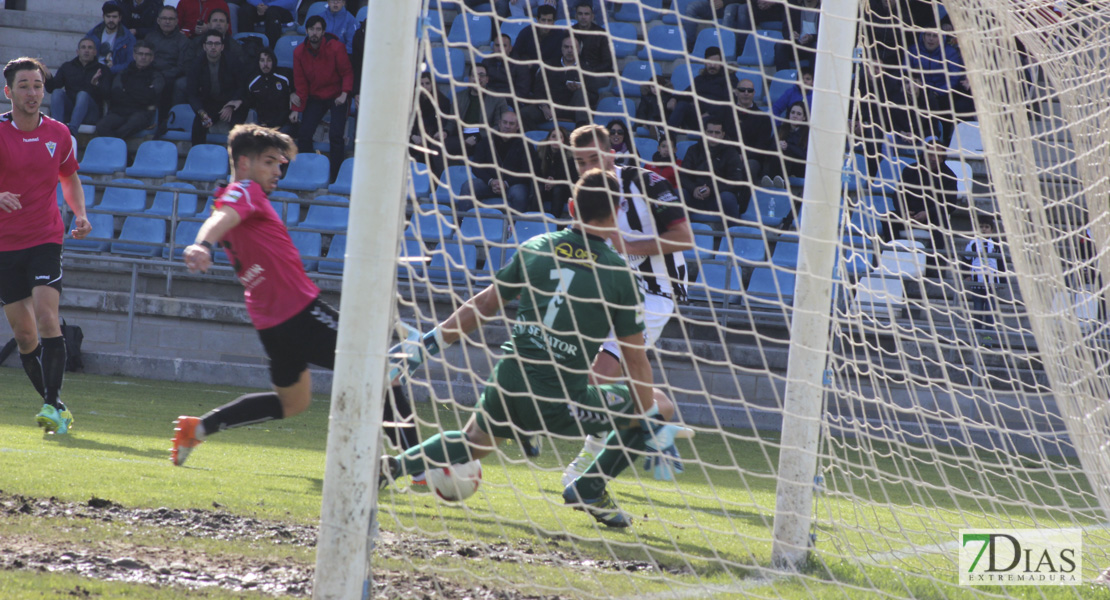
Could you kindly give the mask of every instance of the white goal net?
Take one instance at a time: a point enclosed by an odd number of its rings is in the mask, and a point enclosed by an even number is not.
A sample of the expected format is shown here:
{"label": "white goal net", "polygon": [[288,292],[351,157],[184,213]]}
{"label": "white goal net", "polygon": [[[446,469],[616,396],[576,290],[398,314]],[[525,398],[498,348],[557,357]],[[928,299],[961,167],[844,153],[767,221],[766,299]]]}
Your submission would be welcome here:
{"label": "white goal net", "polygon": [[[611,530],[562,505],[562,472],[582,448],[581,438],[523,434],[484,459],[479,491],[463,503],[443,502],[406,478],[379,496],[381,532],[373,564],[406,568],[427,581],[471,586],[477,598],[929,597],[1095,596],[1092,581],[1108,566],[1110,489],[1107,301],[1110,177],[1110,20],[1101,1],[860,1],[856,19],[837,18],[829,0],[579,2],[518,0],[489,4],[424,1],[417,51],[427,83],[416,90],[404,238],[398,263],[398,310],[402,319],[426,332],[488,284],[527,238],[568,225],[566,203],[576,171],[567,135],[585,122],[609,128],[618,165],[647,168],[671,183],[686,212],[695,244],[683,252],[687,291],[651,352],[657,386],[677,402],[679,417],[698,434],[678,444],[685,472],[663,482],[641,467],[642,456],[609,485],[610,494],[636,520],[630,529]],[[514,304],[462,343],[432,359],[405,384],[416,403],[421,436],[463,428],[514,324]],[[1011,560],[1000,545],[975,568],[960,560],[969,543],[960,530],[1080,530],[1082,562]],[[789,520],[809,539],[805,560],[778,560],[782,460],[814,461],[812,495]],[[791,413],[787,389],[816,398],[815,421]],[[828,313],[827,332],[791,329],[797,314]],[[835,228],[805,216],[830,201],[840,206]],[[812,275],[803,267],[831,248],[833,270]],[[831,296],[812,298],[806,285],[805,276],[831,284]],[[850,69],[851,85],[840,92],[831,75],[817,69]],[[836,163],[838,190],[821,184],[822,165]],[[790,360],[801,347],[822,360]]]}

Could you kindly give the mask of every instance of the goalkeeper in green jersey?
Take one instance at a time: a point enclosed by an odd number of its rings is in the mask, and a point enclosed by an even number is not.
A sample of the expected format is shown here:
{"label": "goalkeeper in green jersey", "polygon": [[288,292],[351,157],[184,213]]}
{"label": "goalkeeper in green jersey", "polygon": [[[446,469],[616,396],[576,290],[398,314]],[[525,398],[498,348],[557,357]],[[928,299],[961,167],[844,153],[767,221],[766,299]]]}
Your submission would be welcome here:
{"label": "goalkeeper in green jersey", "polygon": [[[523,243],[509,263],[497,273],[493,284],[475,296],[419,341],[399,344],[389,354],[405,356],[396,367],[410,371],[463,335],[478,329],[484,319],[494,316],[509,300],[520,299],[510,341],[503,346],[506,355],[496,364],[473,415],[463,431],[443,432],[399,455],[383,457],[379,485],[384,488],[391,480],[438,466],[463,463],[486,456],[506,439],[546,432],[569,437],[609,433],[606,446],[582,476],[565,487],[563,500],[609,527],[628,527],[632,517],[619,509],[606,490],[606,482],[629,466],[629,452],[657,452],[672,446],[676,437],[690,437],[692,430],[665,423],[675,412],[671,400],[652,386],[652,372],[644,346],[643,302],[633,272],[606,241],[617,232],[615,217],[620,196],[620,185],[614,176],[594,168],[583,175],[576,184],[572,212],[576,223],[569,229],[537,236]],[[589,385],[590,364],[612,330],[616,334],[629,376],[629,383]]]}

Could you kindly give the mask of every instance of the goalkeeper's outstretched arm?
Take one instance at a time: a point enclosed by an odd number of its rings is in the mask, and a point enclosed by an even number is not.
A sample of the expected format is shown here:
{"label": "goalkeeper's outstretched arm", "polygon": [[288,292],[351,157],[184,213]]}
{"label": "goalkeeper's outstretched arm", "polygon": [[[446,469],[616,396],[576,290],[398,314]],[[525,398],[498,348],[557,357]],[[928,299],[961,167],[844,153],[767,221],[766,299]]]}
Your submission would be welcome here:
{"label": "goalkeeper's outstretched arm", "polygon": [[502,299],[496,285],[490,285],[466,302],[436,328],[441,332],[443,341],[448,345],[455,343],[464,335],[470,333],[480,327],[484,320],[497,314],[502,308]]}

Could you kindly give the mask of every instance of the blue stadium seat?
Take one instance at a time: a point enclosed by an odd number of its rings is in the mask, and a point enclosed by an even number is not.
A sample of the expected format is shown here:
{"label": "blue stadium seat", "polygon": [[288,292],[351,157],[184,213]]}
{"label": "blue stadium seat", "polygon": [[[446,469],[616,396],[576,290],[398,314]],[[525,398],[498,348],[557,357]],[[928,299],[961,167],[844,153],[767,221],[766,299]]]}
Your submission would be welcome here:
{"label": "blue stadium seat", "polygon": [[594,120],[603,125],[614,119],[622,119],[627,121],[636,114],[636,100],[632,99],[624,99],[614,96],[604,98],[599,101],[594,114]]}
{"label": "blue stadium seat", "polygon": [[126,168],[125,174],[131,177],[160,178],[175,174],[178,156],[176,145],[167,141],[149,140],[141,144],[138,149],[132,166]]}
{"label": "blue stadium seat", "polygon": [[898,195],[903,170],[907,166],[915,163],[916,161],[912,159],[898,158],[892,160],[888,158],[885,158],[880,161],[876,178],[872,180],[872,183],[870,191],[874,194],[881,194],[887,196],[894,196]]}
{"label": "blue stadium seat", "polygon": [[455,228],[448,217],[437,211],[428,213],[418,211],[412,215],[411,228],[414,236],[426,244],[438,245],[446,240],[455,239]]}
{"label": "blue stadium seat", "polygon": [[419,199],[428,199],[431,195],[431,176],[429,167],[422,163],[410,162],[410,170],[412,190],[414,196]]}
{"label": "blue stadium seat", "polygon": [[519,35],[520,31],[532,24],[532,20],[524,18],[518,18],[514,19],[508,19],[501,23],[499,30],[501,34],[509,35],[512,42],[515,45],[518,34]]}
{"label": "blue stadium seat", "polygon": [[195,240],[200,228],[203,223],[200,221],[182,221],[178,223],[173,239],[173,243],[172,254],[170,247],[165,248],[162,253],[163,258],[171,258],[175,260],[180,260],[183,256],[184,248],[192,244]]}
{"label": "blue stadium seat", "polygon": [[327,189],[330,194],[350,195],[353,182],[354,158],[350,157],[344,160],[334,182],[328,185]]}
{"label": "blue stadium seat", "polygon": [[709,301],[727,304],[737,302],[737,297],[742,289],[742,275],[737,265],[733,263],[727,255],[715,254],[708,260],[703,260],[700,266],[699,272],[694,284],[688,286],[688,294],[692,300]]}
{"label": "blue stadium seat", "polygon": [[300,153],[289,164],[286,174],[278,183],[278,188],[283,190],[306,191],[313,191],[327,187],[330,179],[330,167],[328,157],[319,154],[309,153]]}
{"label": "blue stadium seat", "polygon": [[643,137],[634,137],[634,142],[638,156],[644,161],[650,161],[658,149],[658,142],[654,139]]}
{"label": "blue stadium seat", "polygon": [[765,106],[769,104],[766,92],[766,88],[762,71],[751,69],[738,68],[735,72],[735,76],[737,83],[742,80],[747,79],[753,81],[754,93],[754,102],[760,106]]}
{"label": "blue stadium seat", "polygon": [[701,0],[673,0],[671,4],[671,9],[665,13],[662,19],[663,23],[672,24],[679,24],[679,15],[685,16],[687,13],[690,5],[700,1]]}
{"label": "blue stadium seat", "polygon": [[229,173],[229,162],[226,147],[212,144],[200,144],[192,147],[187,155],[185,164],[182,170],[178,171],[176,177],[180,179],[196,180],[210,183],[227,178]]}
{"label": "blue stadium seat", "polygon": [[463,82],[466,75],[465,67],[466,57],[466,51],[459,48],[448,48],[440,46],[431,48],[431,69],[436,83]]}
{"label": "blue stadium seat", "polygon": [[799,79],[797,69],[786,69],[775,72],[772,76],[769,88],[769,96],[770,100],[767,104],[772,104],[780,98],[792,88],[796,86]]}
{"label": "blue stadium seat", "polygon": [[87,217],[92,227],[89,237],[81,240],[75,239],[67,235],[64,239],[63,246],[66,250],[71,250],[87,252],[107,252],[114,234],[114,218],[112,214],[96,212],[88,212]]}
{"label": "blue stadium seat", "polygon": [[332,237],[326,256],[326,260],[320,260],[317,266],[317,270],[322,273],[342,275],[344,266],[345,255],[347,239],[347,235],[343,234],[337,234]]}
{"label": "blue stadium seat", "polygon": [[880,218],[894,210],[893,202],[887,197],[883,195],[870,195],[860,197],[863,207],[861,210]]}
{"label": "blue stadium seat", "polygon": [[126,170],[127,164],[127,149],[126,142],[118,137],[93,137],[86,147],[79,166],[83,172],[91,174],[104,174],[109,175]]}
{"label": "blue stadium seat", "polygon": [[511,239],[516,241],[518,245],[538,235],[552,232],[556,230],[556,226],[553,222],[545,221],[516,219],[513,224]]}
{"label": "blue stadium seat", "polygon": [[684,160],[684,158],[689,148],[693,146],[698,143],[698,140],[686,140],[681,142],[677,142],[675,146],[675,153],[677,157]]}
{"label": "blue stadium seat", "polygon": [[732,247],[732,253],[737,259],[742,267],[751,268],[765,265],[767,246],[762,234],[762,230],[756,227],[742,226],[730,227],[728,231]]}
{"label": "blue stadium seat", "polygon": [[676,60],[685,57],[686,47],[682,28],[676,25],[661,24],[652,27],[648,30],[645,44],[636,55],[642,60],[663,61]]}
{"label": "blue stadium seat", "polygon": [[869,182],[867,157],[859,153],[850,153],[846,160],[842,173],[842,182],[847,192],[855,192],[861,188],[869,188]]}
{"label": "blue stadium seat", "polygon": [[[147,196],[145,190],[116,187],[109,185],[104,188],[102,200],[97,206],[98,210],[116,213],[141,213],[147,209]],[[113,179],[110,183],[130,185],[144,185],[142,181],[131,179]]]}
{"label": "blue stadium seat", "polygon": [[655,76],[662,74],[662,66],[657,62],[651,63],[639,60],[631,60],[626,63],[621,72],[620,83],[624,96],[629,97],[637,97],[641,96],[640,87],[643,83],[652,81]]}
{"label": "blue stadium seat", "polygon": [[265,46],[269,47],[269,41],[265,34],[253,31],[247,31],[243,32],[237,33],[232,36],[233,39],[241,44],[247,39],[252,38],[256,38],[262,41]]}
{"label": "blue stadium seat", "polygon": [[663,14],[663,0],[641,0],[637,2],[625,2],[621,4],[619,9],[612,15],[612,20],[634,23],[648,23],[654,20],[662,18]]}
{"label": "blue stadium seat", "polygon": [[[425,269],[426,263],[418,258],[425,256],[425,251],[423,243],[406,235],[406,237],[401,242],[400,254],[398,258],[398,277],[409,280],[425,278]],[[406,234],[411,233],[406,230]]]}
{"label": "blue stadium seat", "polygon": [[480,244],[484,241],[490,243],[502,243],[505,239],[506,221],[500,218],[477,216],[469,216],[463,218],[459,226],[459,237],[469,243]]}
{"label": "blue stadium seat", "polygon": [[[196,214],[198,197],[194,185],[186,182],[170,182],[163,184],[163,187],[177,188],[183,191],[176,194],[178,198],[177,211],[178,217],[191,217]],[[154,200],[151,207],[144,212],[148,215],[168,217],[173,214],[174,196],[176,192],[164,190],[155,193]]]}
{"label": "blue stadium seat", "polygon": [[152,257],[160,255],[166,240],[166,221],[159,218],[130,216],[125,219],[117,242],[111,243],[111,253],[118,254]]}
{"label": "blue stadium seat", "polygon": [[737,58],[737,64],[741,66],[772,66],[774,63],[775,45],[782,42],[782,35],[780,31],[758,30],[749,35],[746,41],[743,52]]}
{"label": "blue stadium seat", "polygon": [[453,198],[460,196],[462,187],[471,180],[473,176],[469,167],[464,165],[454,165],[446,168],[441,175],[439,183],[434,195],[436,201],[442,204],[451,204]]}
{"label": "blue stadium seat", "polygon": [[755,188],[747,209],[741,216],[741,220],[750,222],[759,223],[771,227],[778,227],[791,209],[792,201],[789,192],[785,190]]}
{"label": "blue stadium seat", "polygon": [[714,228],[710,224],[701,222],[691,222],[690,227],[694,235],[694,247],[683,251],[686,261],[690,263],[697,263],[702,259],[708,259],[714,255],[717,250],[718,238],[713,235]]}
{"label": "blue stadium seat", "polygon": [[535,144],[546,140],[550,132],[542,130],[533,130],[525,132],[525,137]]}
{"label": "blue stadium seat", "polygon": [[322,238],[321,233],[301,231],[289,231],[290,237],[302,258],[302,262],[306,271],[316,271],[322,251]]}
{"label": "blue stadium seat", "polygon": [[460,14],[453,20],[446,40],[450,44],[468,44],[473,47],[477,47],[489,45],[492,34],[492,20],[487,16],[472,14]]}
{"label": "blue stadium seat", "polygon": [[305,22],[312,16],[321,15],[328,9],[328,5],[326,1],[318,1],[312,3],[305,14],[304,20],[299,23],[298,28],[298,32],[303,36],[306,32]]}
{"label": "blue stadium seat", "polygon": [[368,14],[368,6],[363,6],[357,11],[356,16],[356,22],[361,24],[362,22],[366,21]]}
{"label": "blue stadium seat", "polygon": [[833,268],[839,270],[839,265],[842,264],[848,277],[854,280],[870,272],[874,265],[874,253],[870,250],[866,239],[858,236],[847,236],[843,238],[842,250],[838,258],[838,265]]}
{"label": "blue stadium seat", "polygon": [[[320,230],[346,232],[349,218],[349,208],[345,206],[331,206],[312,204],[309,208],[304,220],[299,223],[298,227],[306,229],[316,229]],[[347,202],[346,198],[338,196],[323,195],[317,197],[316,201]]]}
{"label": "blue stadium seat", "polygon": [[671,83],[674,91],[685,91],[691,88],[693,79],[704,69],[704,63],[691,63],[687,61],[682,61],[674,66],[671,76]]}
{"label": "blue stadium seat", "polygon": [[268,195],[270,201],[279,217],[283,219],[287,227],[291,227],[297,224],[300,218],[300,198],[296,193],[285,191],[274,191]]}
{"label": "blue stadium seat", "polygon": [[292,69],[294,65],[294,49],[305,39],[297,36],[285,36],[278,39],[275,45],[274,51],[278,66]]}
{"label": "blue stadium seat", "polygon": [[445,284],[450,283],[454,285],[465,283],[469,273],[477,271],[477,251],[474,245],[466,244],[461,244],[457,241],[452,241],[441,245],[429,253],[431,258],[426,268],[428,281],[434,284]]}
{"label": "blue stadium seat", "polygon": [[746,290],[749,301],[761,299],[777,303],[781,302],[787,305],[792,304],[794,292],[796,276],[795,272],[780,269],[758,268],[753,271]]}
{"label": "blue stadium seat", "polygon": [[882,226],[877,215],[873,214],[856,211],[851,211],[845,234],[852,236],[874,236],[881,232]]}
{"label": "blue stadium seat", "polygon": [[[195,114],[192,108],[189,104],[180,104],[172,107],[167,118],[167,130],[162,136],[162,140],[175,141],[191,141],[191,132]],[[176,166],[176,156],[174,163]]]}
{"label": "blue stadium seat", "polygon": [[799,251],[799,245],[797,236],[792,235],[780,237],[776,244],[772,254],[771,263],[779,267],[796,271]]}
{"label": "blue stadium seat", "polygon": [[616,60],[633,56],[638,52],[640,44],[637,27],[630,23],[626,23],[613,21],[607,24],[607,29],[612,42],[613,49]]}
{"label": "blue stadium seat", "polygon": [[735,59],[736,37],[734,32],[720,27],[712,26],[698,33],[694,48],[691,55],[695,57],[703,57],[706,49],[714,46],[720,48],[724,57],[727,62],[731,62]]}
{"label": "blue stadium seat", "polygon": [[[84,195],[86,209],[95,206],[96,200],[96,188],[90,183],[83,183],[82,187]],[[64,194],[60,182],[56,187],[56,196],[58,207],[64,211],[67,206],[64,199]]]}

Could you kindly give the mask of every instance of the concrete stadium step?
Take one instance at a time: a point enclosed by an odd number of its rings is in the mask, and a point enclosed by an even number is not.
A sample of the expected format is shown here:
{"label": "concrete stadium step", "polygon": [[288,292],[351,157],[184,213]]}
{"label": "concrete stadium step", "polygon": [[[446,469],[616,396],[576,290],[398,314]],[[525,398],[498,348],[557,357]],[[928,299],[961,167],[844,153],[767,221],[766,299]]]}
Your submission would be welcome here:
{"label": "concrete stadium step", "polygon": [[24,12],[57,15],[90,15],[95,19],[99,17],[103,0],[28,0],[26,4],[29,10],[5,10],[0,13],[6,12],[13,13]]}

